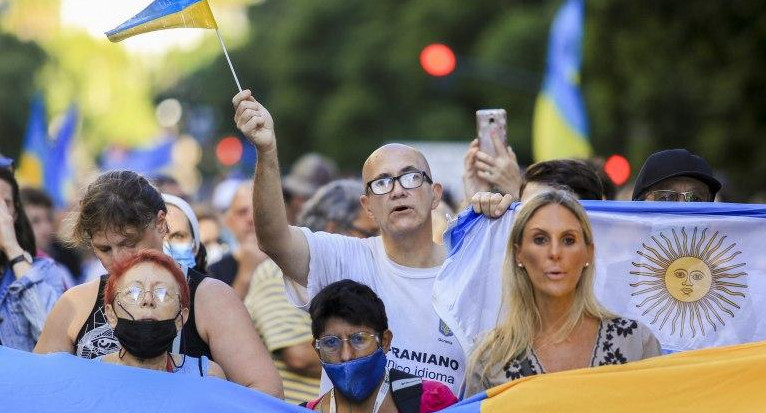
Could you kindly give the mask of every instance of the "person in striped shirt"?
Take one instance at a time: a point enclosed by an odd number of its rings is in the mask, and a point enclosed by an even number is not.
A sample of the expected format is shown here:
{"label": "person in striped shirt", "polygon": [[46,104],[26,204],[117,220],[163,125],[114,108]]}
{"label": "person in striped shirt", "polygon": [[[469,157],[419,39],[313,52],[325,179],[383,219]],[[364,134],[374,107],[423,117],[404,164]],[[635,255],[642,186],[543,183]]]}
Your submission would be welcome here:
{"label": "person in striped shirt", "polygon": [[[286,296],[282,272],[273,260],[268,259],[257,267],[250,281],[249,290],[245,298],[245,304],[257,330],[272,355],[275,364],[283,380],[285,399],[288,403],[299,404],[316,398],[319,392],[319,380],[321,369],[317,355],[313,348],[313,339],[309,315],[289,302]],[[314,196],[305,203],[299,218],[299,225],[307,227],[314,231],[323,231],[365,238],[377,234],[378,229],[376,225],[361,209],[358,197],[365,191],[361,181],[346,179],[334,181],[320,188]]]}

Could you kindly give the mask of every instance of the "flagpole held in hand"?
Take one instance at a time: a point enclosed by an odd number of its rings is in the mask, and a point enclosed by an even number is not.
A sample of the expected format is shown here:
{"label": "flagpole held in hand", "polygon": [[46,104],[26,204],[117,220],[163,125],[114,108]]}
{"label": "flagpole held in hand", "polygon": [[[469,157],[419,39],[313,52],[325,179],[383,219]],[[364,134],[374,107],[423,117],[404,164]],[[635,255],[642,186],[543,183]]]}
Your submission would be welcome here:
{"label": "flagpole held in hand", "polygon": [[216,29],[216,33],[229,66],[234,79],[238,88],[239,92],[243,92],[239,81],[234,69],[226,48],[219,31],[220,30]]}

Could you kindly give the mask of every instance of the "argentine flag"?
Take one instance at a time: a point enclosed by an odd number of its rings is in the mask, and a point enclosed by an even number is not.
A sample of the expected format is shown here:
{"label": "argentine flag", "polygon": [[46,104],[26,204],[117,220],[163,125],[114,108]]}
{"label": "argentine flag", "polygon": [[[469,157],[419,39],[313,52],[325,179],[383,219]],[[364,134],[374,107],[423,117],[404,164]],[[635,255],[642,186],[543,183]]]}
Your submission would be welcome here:
{"label": "argentine flag", "polygon": [[[595,241],[596,295],[602,304],[619,315],[638,320],[648,326],[660,341],[665,353],[766,340],[766,292],[766,256],[763,252],[763,237],[766,232],[766,206],[745,204],[583,201],[593,227]],[[470,211],[463,212],[457,222],[444,236],[450,249],[445,269],[435,281],[433,301],[437,312],[452,329],[468,355],[479,334],[494,327],[501,309],[501,274],[514,214],[520,205],[516,203],[504,217],[493,221]]]}

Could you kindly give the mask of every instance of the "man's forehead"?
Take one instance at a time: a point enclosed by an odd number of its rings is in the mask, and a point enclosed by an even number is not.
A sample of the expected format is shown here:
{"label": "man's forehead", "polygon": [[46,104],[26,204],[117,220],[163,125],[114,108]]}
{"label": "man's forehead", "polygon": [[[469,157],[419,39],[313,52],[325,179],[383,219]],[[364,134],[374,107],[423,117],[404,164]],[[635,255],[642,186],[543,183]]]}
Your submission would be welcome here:
{"label": "man's forehead", "polygon": [[400,173],[409,169],[416,170],[424,170],[430,174],[430,169],[426,160],[422,153],[411,147],[399,144],[389,144],[378,149],[372,153],[365,163],[362,171],[364,179],[368,180],[383,174],[395,175]]}

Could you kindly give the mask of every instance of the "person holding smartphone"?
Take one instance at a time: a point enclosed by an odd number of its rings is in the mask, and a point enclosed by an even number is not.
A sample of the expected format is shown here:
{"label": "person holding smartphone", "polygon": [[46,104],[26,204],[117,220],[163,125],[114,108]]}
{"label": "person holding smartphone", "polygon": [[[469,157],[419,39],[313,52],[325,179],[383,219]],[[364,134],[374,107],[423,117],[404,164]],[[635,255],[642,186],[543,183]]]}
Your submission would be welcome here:
{"label": "person holding smartphone", "polygon": [[519,191],[522,181],[522,176],[515,153],[506,142],[506,115],[504,109],[477,110],[477,138],[472,141],[464,158],[464,173],[463,177],[465,196],[466,201],[470,201],[478,192],[492,192],[504,194],[509,194],[517,200],[519,196]]}

